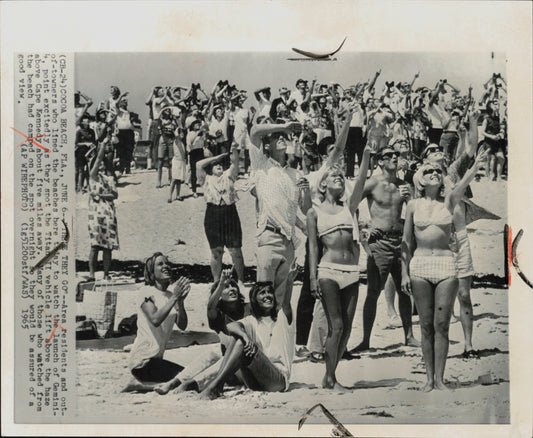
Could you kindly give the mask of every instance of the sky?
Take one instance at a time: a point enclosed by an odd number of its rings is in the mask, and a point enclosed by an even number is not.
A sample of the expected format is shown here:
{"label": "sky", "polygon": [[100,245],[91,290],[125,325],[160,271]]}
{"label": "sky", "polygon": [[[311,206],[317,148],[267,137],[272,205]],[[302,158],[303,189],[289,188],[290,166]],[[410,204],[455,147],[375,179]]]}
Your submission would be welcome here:
{"label": "sky", "polygon": [[338,60],[330,62],[290,61],[286,58],[301,57],[294,52],[276,53],[211,52],[193,53],[159,53],[155,52],[105,53],[76,53],[76,88],[91,97],[95,104],[109,96],[109,85],[117,85],[122,92],[128,91],[129,109],[139,114],[144,123],[148,117],[148,108],[144,103],[153,87],[157,85],[189,87],[191,83],[200,83],[206,92],[210,92],[217,81],[226,79],[239,88],[247,90],[249,98],[247,104],[256,104],[252,91],[265,86],[271,86],[273,98],[278,95],[278,89],[283,86],[292,90],[298,77],[311,81],[315,76],[320,83],[336,82],[344,86],[371,78],[380,67],[382,72],[376,84],[377,90],[381,91],[385,81],[411,81],[415,73],[420,71],[420,76],[414,86],[433,86],[440,79],[446,79],[464,92],[473,84],[474,97],[479,98],[482,92],[482,85],[495,71],[505,76],[505,54],[491,52],[477,53],[401,52],[383,53],[361,53],[340,51],[336,56]]}

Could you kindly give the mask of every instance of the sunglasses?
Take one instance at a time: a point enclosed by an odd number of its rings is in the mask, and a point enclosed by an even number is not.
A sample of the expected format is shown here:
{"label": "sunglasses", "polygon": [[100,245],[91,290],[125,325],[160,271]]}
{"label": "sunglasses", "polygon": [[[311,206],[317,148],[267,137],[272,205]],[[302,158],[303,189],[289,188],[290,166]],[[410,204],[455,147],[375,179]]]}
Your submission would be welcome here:
{"label": "sunglasses", "polygon": [[441,175],[443,173],[441,169],[435,168],[430,168],[432,169],[427,169],[423,171],[423,175],[425,176],[431,174],[433,174],[435,172],[439,175]]}
{"label": "sunglasses", "polygon": [[426,155],[430,153],[438,152],[442,152],[443,150],[443,148],[439,147],[432,147],[427,149]]}
{"label": "sunglasses", "polygon": [[387,152],[389,153],[384,153],[381,157],[381,159],[390,159],[394,157],[397,158],[399,157],[399,154],[395,152]]}

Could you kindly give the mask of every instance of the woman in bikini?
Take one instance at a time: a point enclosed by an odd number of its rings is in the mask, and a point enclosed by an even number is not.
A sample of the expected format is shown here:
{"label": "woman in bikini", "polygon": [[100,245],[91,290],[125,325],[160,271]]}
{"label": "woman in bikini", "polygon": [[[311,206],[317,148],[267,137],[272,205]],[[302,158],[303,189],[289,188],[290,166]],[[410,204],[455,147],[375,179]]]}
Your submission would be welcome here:
{"label": "woman in bikini", "polygon": [[437,163],[425,164],[418,170],[413,179],[418,198],[411,201],[407,204],[402,247],[402,291],[413,296],[419,313],[422,339],[422,349],[427,375],[427,384],[421,389],[427,393],[433,389],[446,389],[443,378],[449,342],[448,336],[450,320],[458,287],[455,257],[450,247],[450,241],[454,225],[453,213],[455,207],[461,199],[467,186],[474,178],[485,157],[482,152],[454,189],[444,196],[444,181],[442,167]]}
{"label": "woman in bikini", "polygon": [[[362,194],[369,164],[371,151],[368,146],[364,151],[359,176],[349,201],[345,205],[340,201],[345,189],[345,180],[342,171],[337,167],[331,167],[325,173],[318,188],[322,195],[324,201],[307,212],[307,225],[309,244],[310,282],[311,293],[321,299],[328,323],[328,334],[325,345],[326,372],[322,382],[323,388],[345,389],[337,382],[335,374],[338,363],[344,352],[351,330],[358,297],[359,275],[358,265],[359,247],[356,243],[358,236],[354,236],[354,224],[355,216]],[[318,262],[318,244],[319,240],[323,248],[322,259]]]}

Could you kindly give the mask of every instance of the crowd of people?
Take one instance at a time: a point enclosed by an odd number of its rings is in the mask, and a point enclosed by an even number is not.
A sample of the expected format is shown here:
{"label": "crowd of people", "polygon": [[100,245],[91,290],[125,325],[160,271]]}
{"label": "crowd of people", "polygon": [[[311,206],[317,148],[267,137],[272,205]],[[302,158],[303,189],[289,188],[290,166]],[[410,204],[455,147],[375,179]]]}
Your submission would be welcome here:
{"label": "crowd of people", "polygon": [[[456,296],[460,305],[460,316],[465,338],[464,359],[479,357],[472,344],[473,311],[469,293],[474,273],[466,225],[473,219],[470,182],[479,178],[483,166],[488,181],[504,178],[507,150],[506,109],[506,82],[496,73],[484,84],[482,98],[474,100],[471,87],[464,93],[443,78],[433,88],[413,86],[420,76],[417,72],[411,83],[386,82],[381,94],[374,89],[380,70],[369,81],[343,88],[338,84],[326,85],[299,79],[292,91],[283,86],[274,99],[270,87],[255,90],[252,105],[245,105],[249,94],[226,81],[218,81],[209,94],[198,83],[187,87],[153,87],[146,101],[149,108],[148,136],[152,143],[147,167],[157,169],[156,188],[161,190],[163,167],[168,167],[169,202],[182,201],[181,184],[188,184],[195,199],[200,185],[206,205],[204,226],[211,253],[210,263],[213,281],[207,312],[210,327],[220,334],[221,349],[184,367],[162,359],[175,323],[181,331],[188,325],[184,301],[191,286],[185,278],[178,279],[171,291],[172,275],[166,255],[156,253],[145,262],[145,284],[138,296],[138,332],[131,354],[130,367],[133,380],[127,390],[154,390],[160,392],[194,390],[211,399],[222,395],[225,382],[265,391],[288,390],[293,354],[326,364],[322,387],[346,391],[334,374],[341,359],[356,359],[359,353],[370,349],[378,298],[384,289],[390,316],[402,320],[405,346],[421,347],[428,378],[424,390],[445,389],[444,376],[450,321]],[[117,195],[116,184],[121,175],[130,173],[136,131],[142,126],[137,114],[128,111],[127,94],[112,86],[109,98],[99,104],[93,119],[87,112],[93,101],[82,93],[77,93],[76,182],[78,191],[89,190],[89,225],[91,237],[90,274],[92,279],[99,250],[104,254],[104,276],[108,276],[112,250],[118,248],[118,230],[113,202]],[[241,222],[235,204],[239,201],[234,185],[240,176],[248,179],[247,187],[256,200],[257,242],[256,253],[257,277],[250,291],[249,302],[245,304]],[[354,349],[347,351],[358,298],[360,246],[366,251],[368,287],[363,310],[363,339]],[[291,308],[293,281],[296,275],[295,249],[297,230],[306,236],[304,277],[296,310]],[[367,225],[358,222],[358,205],[366,198],[371,219]],[[412,313],[420,315],[421,343],[413,336]],[[234,263],[231,272],[223,270],[222,258],[226,247]],[[399,318],[393,306],[397,294]]]}

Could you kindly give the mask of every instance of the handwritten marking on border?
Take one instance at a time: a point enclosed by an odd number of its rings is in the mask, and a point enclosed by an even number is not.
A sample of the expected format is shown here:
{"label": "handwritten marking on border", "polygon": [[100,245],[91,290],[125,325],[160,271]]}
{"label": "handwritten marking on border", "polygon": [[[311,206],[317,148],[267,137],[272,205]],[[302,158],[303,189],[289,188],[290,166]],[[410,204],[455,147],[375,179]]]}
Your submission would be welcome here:
{"label": "handwritten marking on border", "polygon": [[[529,287],[533,289],[533,285],[531,282],[522,271],[519,265],[517,252],[518,246],[522,237],[524,233],[523,229],[520,229],[518,233],[512,243],[510,255],[510,261],[516,270],[519,276]],[[509,240],[511,237],[511,229],[509,226]],[[510,282],[510,276],[509,278],[509,284]]]}
{"label": "handwritten marking on border", "polygon": [[328,411],[325,406],[320,403],[310,408],[304,415],[300,418],[298,426],[299,431],[309,416],[315,408],[320,407],[325,416],[326,416],[332,425],[336,426],[332,429],[332,436],[346,436],[353,437],[353,435]]}
{"label": "handwritten marking on border", "polygon": [[29,137],[20,131],[12,127],[10,128],[24,137],[27,139],[18,145],[17,144],[17,148],[26,143],[29,141],[31,143],[49,153],[51,152],[51,150],[43,146],[39,143],[35,141],[35,139],[44,137],[47,134],[42,134],[38,136],[34,137]]}
{"label": "handwritten marking on border", "polygon": [[30,273],[34,273],[37,270],[41,268],[50,261],[54,257],[57,252],[66,247],[69,241],[70,237],[70,233],[67,224],[63,218],[62,220],[63,224],[65,228],[65,236],[62,242],[55,247],[46,255],[33,267],[30,269]]}
{"label": "handwritten marking on border", "polygon": [[46,313],[46,311],[42,310],[43,313],[45,313],[45,315],[50,317],[54,319],[54,327],[52,332],[44,347],[47,347],[49,343],[55,334],[55,332],[58,327],[67,332],[68,330],[60,325],[58,323],[56,318],[51,316]]}

